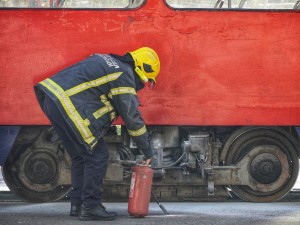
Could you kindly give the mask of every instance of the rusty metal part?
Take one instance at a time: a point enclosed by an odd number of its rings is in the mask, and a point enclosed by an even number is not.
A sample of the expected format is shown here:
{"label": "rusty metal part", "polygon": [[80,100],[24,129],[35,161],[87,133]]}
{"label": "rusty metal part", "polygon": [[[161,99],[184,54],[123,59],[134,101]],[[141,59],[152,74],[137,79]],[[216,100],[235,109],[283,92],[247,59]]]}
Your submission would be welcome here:
{"label": "rusty metal part", "polygon": [[[40,127],[35,130],[31,127],[29,131],[33,131],[35,138],[33,139],[29,136],[30,140],[34,140],[33,144],[26,141],[25,136],[21,135],[17,143],[28,143],[26,144],[15,144],[2,170],[3,176],[9,189],[15,193],[15,195],[29,202],[46,202],[53,201],[65,196],[69,191],[71,187],[71,178],[70,174],[71,160],[69,156],[59,143],[51,143],[52,133],[47,131],[50,128],[46,127],[39,135],[35,135],[40,131]],[[23,134],[29,133],[26,129],[21,130]]]}
{"label": "rusty metal part", "polygon": [[179,138],[179,130],[178,126],[163,126],[164,128],[163,135],[164,147],[168,148],[171,147],[180,147]]}
{"label": "rusty metal part", "polygon": [[[290,191],[297,179],[299,167],[297,148],[294,141],[287,135],[288,133],[281,129],[272,127],[272,128],[261,127],[260,129],[245,129],[243,133],[231,140],[231,144],[228,148],[228,154],[226,160],[226,164],[229,167],[240,167],[240,171],[228,169],[227,173],[235,174],[237,184],[231,184],[230,187],[239,197],[245,200],[257,202],[268,202],[278,200]],[[224,174],[224,168],[219,172]],[[245,176],[240,176],[243,172]],[[216,177],[218,174],[216,170]],[[221,177],[219,177],[218,182]]]}
{"label": "rusty metal part", "polygon": [[118,164],[110,164],[107,169],[107,171],[105,177],[105,181],[112,182],[123,182],[123,167]]}
{"label": "rusty metal part", "polygon": [[218,166],[219,164],[219,153],[222,146],[222,144],[218,138],[215,142],[212,142],[212,166]]}
{"label": "rusty metal part", "polygon": [[[253,190],[261,192],[270,192],[275,190],[281,187],[286,182],[289,177],[289,164],[286,155],[276,146],[267,145],[263,145],[254,148],[243,158],[235,165],[226,167],[227,166],[214,167],[216,184],[221,185],[221,184],[238,185],[244,185],[249,186]],[[267,155],[269,155],[278,159],[278,161],[274,160],[275,163],[271,164],[271,160],[267,165],[271,165],[274,167],[279,164],[280,167],[275,169],[280,170],[272,174],[273,176],[270,181],[266,182],[264,181],[260,183],[261,179],[256,179],[251,176],[251,171],[253,174],[253,169],[251,169],[252,163],[256,164],[257,161]],[[264,168],[259,168],[259,173],[265,172]],[[259,167],[263,164],[259,163]],[[270,176],[270,173],[267,174]]]}
{"label": "rusty metal part", "polygon": [[215,171],[211,170],[206,174],[208,174],[207,178],[208,188],[208,195],[214,195],[214,172]]}
{"label": "rusty metal part", "polygon": [[[20,179],[30,189],[38,191],[45,190],[43,186],[50,182],[53,178],[57,180],[57,163],[59,163],[56,157],[52,153],[45,149],[39,149],[39,151],[33,151],[29,148],[25,153],[27,157],[22,157],[23,161],[17,161],[13,166],[18,165],[19,168],[18,175]],[[38,187],[39,184],[42,187]]]}
{"label": "rusty metal part", "polygon": [[150,136],[150,144],[153,155],[151,162],[151,166],[153,169],[156,168],[161,168],[163,164],[163,146],[164,148],[163,136],[161,132],[152,132]]}
{"label": "rusty metal part", "polygon": [[199,132],[197,133],[191,134],[188,136],[189,140],[182,143],[183,152],[186,152],[187,156],[185,158],[184,162],[181,166],[185,165],[190,168],[196,168],[200,173],[202,178],[206,177],[205,176],[205,170],[210,170],[211,168],[212,153],[211,144],[211,138],[210,138],[208,133],[206,132]]}
{"label": "rusty metal part", "polygon": [[16,145],[32,143],[39,137],[41,132],[45,129],[49,129],[51,127],[49,126],[36,126],[34,127],[26,127],[26,129],[22,128],[19,133],[17,138],[14,144]]}
{"label": "rusty metal part", "polygon": [[[275,182],[279,177],[282,171],[281,161],[277,158],[276,154],[267,153],[263,153],[258,155],[252,160],[250,167],[250,173],[253,179],[259,183],[264,184],[269,184]],[[283,153],[283,157],[287,158],[285,156]],[[278,151],[282,152],[278,149]]]}
{"label": "rusty metal part", "polygon": [[[178,166],[165,171],[160,177],[154,178],[153,183],[160,191],[160,196],[165,196],[161,199],[170,200],[212,199],[218,196],[222,185],[231,185],[233,190],[246,200],[266,202],[276,200],[288,192],[296,177],[298,163],[296,150],[292,142],[276,129],[244,129],[242,133],[231,140],[225,166],[220,166],[218,154],[222,143],[210,136],[208,148],[203,148],[203,154],[209,150],[209,154],[204,169],[205,173],[202,178],[198,168],[186,169],[184,175],[182,169]],[[22,140],[14,148],[8,160],[8,164],[4,167],[5,177],[18,195],[27,201],[40,202],[52,201],[63,196],[70,184],[70,168],[71,162],[69,157],[59,143],[51,143],[51,133],[46,130],[29,138],[35,142],[31,143],[23,138],[27,135],[22,135]],[[126,188],[130,175],[130,169],[138,163],[133,160],[119,160],[116,153],[121,143],[108,142],[110,160],[109,161],[108,170],[104,183],[104,187],[111,186],[113,188],[107,192],[112,196],[127,196]],[[133,158],[131,154],[139,154],[137,150],[125,149],[129,158]],[[195,142],[193,146],[193,154],[197,154],[197,143],[201,145],[202,142]],[[177,164],[185,155],[185,153],[172,165]],[[191,143],[186,142],[186,147],[190,149]],[[165,151],[165,156],[169,157],[170,153]],[[163,143],[160,137],[158,144]],[[220,192],[226,193],[225,189]],[[28,133],[23,130],[23,134]],[[169,158],[165,157],[169,163]],[[214,194],[217,196],[209,196]]]}

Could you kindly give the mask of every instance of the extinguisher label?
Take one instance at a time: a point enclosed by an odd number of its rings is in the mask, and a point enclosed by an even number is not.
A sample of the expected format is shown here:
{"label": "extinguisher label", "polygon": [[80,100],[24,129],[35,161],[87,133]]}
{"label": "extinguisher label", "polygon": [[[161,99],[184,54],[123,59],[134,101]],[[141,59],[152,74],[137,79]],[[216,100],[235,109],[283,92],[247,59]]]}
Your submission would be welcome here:
{"label": "extinguisher label", "polygon": [[132,174],[131,184],[130,188],[130,192],[129,197],[133,197],[134,191],[135,182],[136,178],[136,174],[134,171]]}

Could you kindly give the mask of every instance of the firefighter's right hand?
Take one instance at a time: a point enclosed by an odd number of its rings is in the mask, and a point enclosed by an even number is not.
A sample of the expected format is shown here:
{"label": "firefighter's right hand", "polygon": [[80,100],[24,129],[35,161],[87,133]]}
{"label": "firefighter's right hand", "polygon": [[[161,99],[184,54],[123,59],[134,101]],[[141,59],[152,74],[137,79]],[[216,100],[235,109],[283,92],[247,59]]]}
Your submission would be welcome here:
{"label": "firefighter's right hand", "polygon": [[[152,159],[153,158],[147,159],[147,160],[145,159],[145,160],[142,160],[142,164],[144,164],[145,166],[148,166],[150,163]],[[146,160],[146,161],[145,160]]]}

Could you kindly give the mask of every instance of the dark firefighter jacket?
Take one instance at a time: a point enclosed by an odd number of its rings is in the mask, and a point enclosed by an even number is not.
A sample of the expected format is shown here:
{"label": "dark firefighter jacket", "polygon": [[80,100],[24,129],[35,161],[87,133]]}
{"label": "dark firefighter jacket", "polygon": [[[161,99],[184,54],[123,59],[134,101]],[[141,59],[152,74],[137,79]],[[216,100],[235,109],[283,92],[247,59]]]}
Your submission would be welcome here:
{"label": "dark firefighter jacket", "polygon": [[152,152],[149,145],[148,134],[139,109],[139,99],[137,98],[135,76],[132,67],[127,63],[121,61],[109,55],[99,54],[94,54],[84,60],[61,71],[49,78],[35,85],[34,89],[39,103],[43,111],[43,104],[45,94],[49,96],[57,105],[61,113],[76,135],[80,143],[84,144],[90,153],[99,139],[104,136],[108,128],[117,115],[121,116],[129,133],[139,149],[143,151],[147,159],[152,157]]}

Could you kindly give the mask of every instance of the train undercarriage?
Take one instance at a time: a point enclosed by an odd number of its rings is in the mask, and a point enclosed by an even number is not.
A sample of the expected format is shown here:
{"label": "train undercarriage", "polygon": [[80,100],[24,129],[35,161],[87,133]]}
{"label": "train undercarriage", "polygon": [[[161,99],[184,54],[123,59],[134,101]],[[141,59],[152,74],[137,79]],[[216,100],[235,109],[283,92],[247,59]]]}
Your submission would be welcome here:
{"label": "train undercarriage", "polygon": [[[271,202],[279,199],[288,193],[293,186],[297,178],[299,169],[299,156],[300,150],[299,139],[294,127],[245,126],[241,127],[161,126],[147,126],[150,136],[150,142],[154,155],[151,166],[154,170],[153,189],[155,195],[164,201],[211,201],[228,197],[232,192],[243,200],[255,202]],[[23,126],[20,131],[18,136],[2,169],[3,176],[9,189],[22,199],[31,202],[46,202],[58,200],[66,195],[71,187],[71,178],[70,174],[71,160],[69,156],[54,131],[48,126]],[[109,163],[103,186],[103,196],[105,200],[128,200],[131,171],[134,166],[140,164],[143,158],[142,152],[137,148],[124,127],[119,128],[114,125],[104,138],[109,148]]]}

